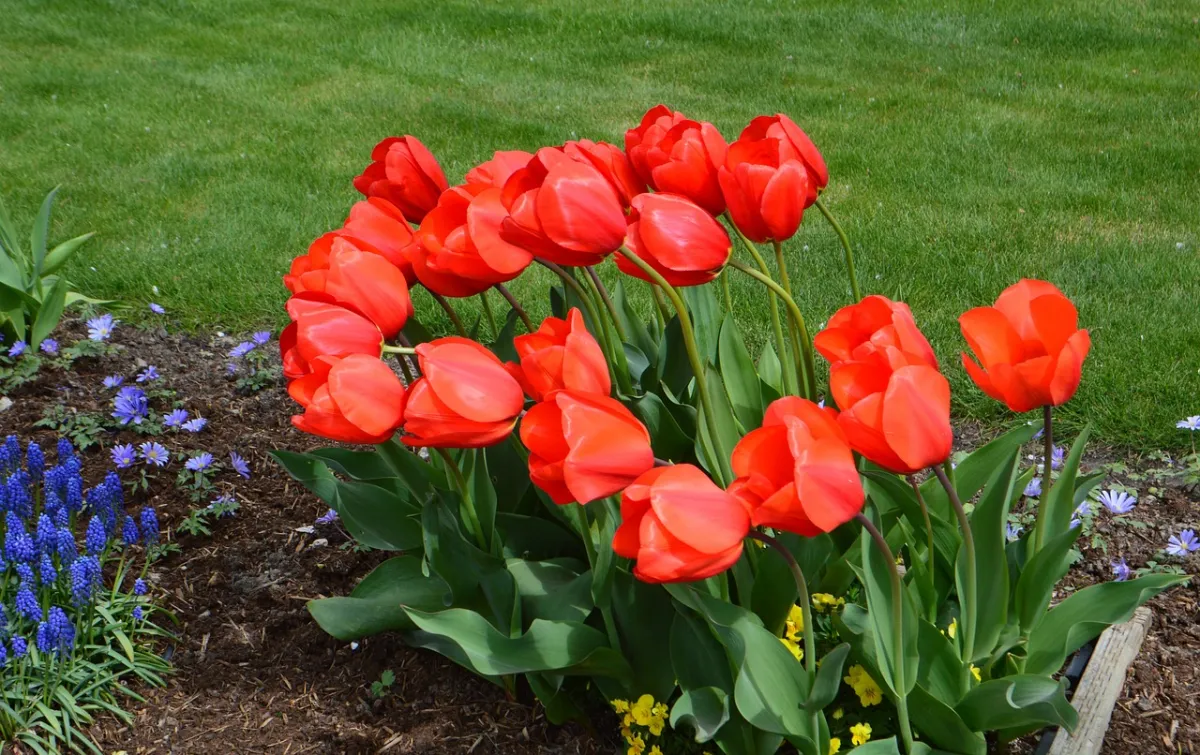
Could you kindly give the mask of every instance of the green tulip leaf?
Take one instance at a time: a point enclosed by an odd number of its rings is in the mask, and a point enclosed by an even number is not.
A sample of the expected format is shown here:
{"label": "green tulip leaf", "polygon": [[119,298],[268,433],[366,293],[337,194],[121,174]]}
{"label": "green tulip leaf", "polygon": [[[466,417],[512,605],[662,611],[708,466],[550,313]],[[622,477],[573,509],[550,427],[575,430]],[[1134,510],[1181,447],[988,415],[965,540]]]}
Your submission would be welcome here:
{"label": "green tulip leaf", "polygon": [[748,431],[761,426],[764,408],[759,379],[754,363],[738,329],[732,313],[728,313],[720,329],[718,351],[718,366],[733,413],[743,429]]}
{"label": "green tulip leaf", "polygon": [[[861,574],[866,596],[872,636],[874,640],[874,651],[884,683],[896,694],[907,694],[916,683],[918,664],[917,644],[918,634],[916,613],[909,593],[902,589],[900,593],[902,623],[900,627],[893,626],[893,609],[895,601],[892,590],[890,572],[894,566],[887,564],[884,555],[878,551],[869,533],[863,529],[860,542],[863,568]],[[897,663],[896,644],[896,632],[900,631],[901,647],[899,662],[903,663],[903,685],[898,685],[894,671]]]}
{"label": "green tulip leaf", "polygon": [[804,706],[809,713],[820,711],[834,701],[842,683],[842,669],[851,649],[850,643],[841,643],[824,656],[818,669],[815,682],[809,697]]}
{"label": "green tulip leaf", "polygon": [[1058,478],[1041,497],[1033,535],[1031,556],[1043,547],[1054,537],[1068,530],[1076,507],[1075,498],[1075,488],[1078,471],[1084,449],[1090,434],[1090,427],[1085,427],[1079,434],[1066,457]]}
{"label": "green tulip leaf", "polygon": [[413,629],[414,625],[403,611],[404,606],[432,611],[444,608],[444,598],[447,593],[447,585],[435,576],[425,576],[422,572],[422,559],[418,556],[398,556],[385,561],[377,567],[355,587],[350,596],[319,599],[311,601],[306,605],[310,613],[325,632],[343,641],[352,641],[387,631]]}
{"label": "green tulip leaf", "polygon": [[1055,586],[1065,576],[1071,565],[1071,551],[1083,528],[1076,527],[1052,537],[1046,545],[1024,564],[1018,579],[1015,594],[1015,607],[1021,630],[1027,633],[1034,627],[1046,612]]}
{"label": "green tulip leaf", "polygon": [[1057,681],[1047,676],[1025,674],[986,681],[972,689],[956,707],[956,711],[966,725],[975,731],[983,731],[1040,725],[1062,727],[1072,731],[1077,723],[1077,713],[1065,697],[1066,679]]}
{"label": "green tulip leaf", "polygon": [[[964,648],[968,642],[967,632],[974,632],[974,657],[966,660],[973,662],[989,656],[1007,620],[1009,602],[1009,573],[1006,567],[1006,525],[1018,471],[1019,458],[1015,452],[996,468],[969,520],[974,539],[976,571],[974,587],[977,613],[974,622],[962,622]],[[964,595],[968,582],[967,553],[965,549],[959,551],[956,575],[959,596]]]}
{"label": "green tulip leaf", "polygon": [[[1005,463],[1012,454],[1017,453],[1022,445],[1032,439],[1041,427],[1041,423],[1025,422],[974,451],[961,461],[953,470],[953,482],[961,500],[967,502],[976,495],[993,475],[997,467]],[[931,477],[921,485],[922,493],[931,511],[948,521],[954,521],[954,516],[944,489],[935,477]]]}
{"label": "green tulip leaf", "polygon": [[703,743],[712,740],[720,729],[730,719],[729,701],[725,690],[715,687],[703,687],[684,691],[671,708],[670,723],[673,729],[681,729],[686,726],[693,730],[695,743]]}

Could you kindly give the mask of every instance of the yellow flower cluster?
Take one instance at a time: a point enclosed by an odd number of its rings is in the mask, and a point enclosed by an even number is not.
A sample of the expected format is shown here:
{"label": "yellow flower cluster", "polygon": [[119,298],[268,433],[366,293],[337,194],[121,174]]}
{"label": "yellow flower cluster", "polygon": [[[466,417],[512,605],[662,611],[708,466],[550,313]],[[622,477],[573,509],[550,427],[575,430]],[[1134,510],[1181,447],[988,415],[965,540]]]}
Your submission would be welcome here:
{"label": "yellow flower cluster", "polygon": [[647,743],[641,732],[634,732],[632,728],[634,725],[645,728],[649,736],[660,736],[668,719],[669,710],[666,704],[656,702],[650,694],[640,696],[635,702],[619,699],[612,700],[611,705],[616,713],[623,716],[621,732],[628,745],[627,755],[663,755],[658,745],[652,745],[647,751]]}
{"label": "yellow flower cluster", "polygon": [[801,636],[804,629],[803,611],[799,606],[793,605],[785,622],[785,631],[784,636],[780,638],[784,645],[798,661],[802,661],[804,654],[801,645],[802,638]]}
{"label": "yellow flower cluster", "polygon": [[827,593],[817,593],[812,595],[812,602],[815,609],[819,612],[824,612],[845,605],[845,599],[836,597]]}
{"label": "yellow flower cluster", "polygon": [[856,664],[849,668],[848,675],[844,677],[844,681],[851,686],[858,696],[861,704],[865,707],[882,703],[882,690],[861,665]]}
{"label": "yellow flower cluster", "polygon": [[866,723],[859,723],[850,727],[850,732],[852,736],[852,744],[857,747],[864,744],[869,741],[871,737],[872,729],[870,725]]}
{"label": "yellow flower cluster", "polygon": [[841,742],[840,738],[836,737],[831,737],[829,743],[829,748],[828,755],[837,755],[841,748]]}

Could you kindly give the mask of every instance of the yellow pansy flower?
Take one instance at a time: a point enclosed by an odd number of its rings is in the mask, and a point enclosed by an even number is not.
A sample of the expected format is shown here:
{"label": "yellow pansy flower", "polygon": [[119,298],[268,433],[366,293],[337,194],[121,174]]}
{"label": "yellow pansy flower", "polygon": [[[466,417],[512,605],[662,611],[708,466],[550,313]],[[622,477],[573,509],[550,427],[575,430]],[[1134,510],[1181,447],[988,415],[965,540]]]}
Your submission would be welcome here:
{"label": "yellow pansy flower", "polygon": [[831,609],[845,604],[845,599],[836,597],[827,593],[817,593],[812,596],[812,602],[815,609],[819,612],[823,612],[827,609]]}
{"label": "yellow pansy flower", "polygon": [[796,642],[785,637],[779,639],[793,656],[800,662],[803,658],[803,648]]}
{"label": "yellow pansy flower", "polygon": [[835,720],[840,720],[844,716],[844,712],[843,708],[839,707],[840,708],[835,709],[832,716]]}
{"label": "yellow pansy flower", "polygon": [[629,710],[629,703],[627,700],[619,699],[615,699],[611,701],[611,705],[615,713],[620,714],[627,713]]}
{"label": "yellow pansy flower", "polygon": [[828,755],[836,755],[840,751],[841,747],[841,742],[840,738],[835,737],[831,737],[829,743],[829,748]]}
{"label": "yellow pansy flower", "polygon": [[977,682],[981,682],[981,675],[980,671],[973,663],[970,667],[970,671],[973,676]]}
{"label": "yellow pansy flower", "polygon": [[654,698],[648,694],[644,694],[631,706],[630,713],[637,724],[641,726],[648,726],[653,716]]}
{"label": "yellow pansy flower", "polygon": [[629,743],[629,747],[627,751],[627,755],[642,755],[645,751],[645,743],[640,734],[635,734]]}
{"label": "yellow pansy flower", "polygon": [[663,755],[661,749],[656,745],[652,746],[648,754],[649,755]]}
{"label": "yellow pansy flower", "polygon": [[793,605],[789,611],[788,617],[785,622],[785,636],[791,641],[796,642],[800,642],[800,635],[804,629],[804,622],[803,611],[799,606]]}
{"label": "yellow pansy flower", "polygon": [[946,631],[947,636],[951,638],[955,638],[956,636],[958,623],[956,618],[951,621],[951,622]]}
{"label": "yellow pansy flower", "polygon": [[849,728],[852,735],[852,745],[857,746],[862,745],[869,741],[871,737],[872,729],[870,725],[866,723],[858,723]]}

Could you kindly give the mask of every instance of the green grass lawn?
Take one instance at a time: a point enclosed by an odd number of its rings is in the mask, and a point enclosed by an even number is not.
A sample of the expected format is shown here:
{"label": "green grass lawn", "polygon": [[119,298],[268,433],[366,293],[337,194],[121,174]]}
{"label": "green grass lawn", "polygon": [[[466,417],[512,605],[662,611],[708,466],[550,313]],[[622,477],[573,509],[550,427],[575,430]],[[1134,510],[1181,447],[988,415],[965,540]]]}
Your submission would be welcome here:
{"label": "green grass lawn", "polygon": [[[280,325],[285,292],[278,277],[313,237],[339,224],[356,195],[350,184],[376,141],[389,134],[415,133],[438,155],[452,180],[497,148],[532,148],[578,137],[620,141],[646,108],[661,101],[718,125],[729,139],[755,114],[784,111],[801,124],[822,148],[832,174],[827,200],[856,243],[863,288],[907,300],[944,361],[960,411],[987,421],[1004,415],[968,383],[956,358],[962,343],[955,318],[1024,275],[1051,279],[1076,301],[1095,342],[1079,395],[1063,412],[1071,421],[1092,420],[1106,443],[1143,449],[1185,442],[1174,421],[1200,411],[1200,24],[1194,2],[975,3],[967,10],[940,3],[790,2],[585,2],[499,3],[297,0],[0,2],[0,191],[25,222],[49,187],[63,183],[55,235],[100,232],[69,273],[90,295],[123,299],[141,310],[152,297],[190,326]],[[814,325],[847,300],[836,239],[814,210],[789,248],[801,305]],[[734,290],[747,331],[768,333],[765,298],[741,280]],[[527,298],[535,296],[532,279],[514,287]]]}

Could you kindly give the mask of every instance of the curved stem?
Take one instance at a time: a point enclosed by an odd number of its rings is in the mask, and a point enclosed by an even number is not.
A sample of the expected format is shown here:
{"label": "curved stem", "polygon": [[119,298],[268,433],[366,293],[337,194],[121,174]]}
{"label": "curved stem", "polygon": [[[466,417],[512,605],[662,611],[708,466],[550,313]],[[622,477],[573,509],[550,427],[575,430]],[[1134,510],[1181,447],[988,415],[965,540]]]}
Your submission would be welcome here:
{"label": "curved stem", "polygon": [[655,310],[658,316],[660,328],[664,331],[670,319],[669,310],[658,288],[653,283],[647,282],[647,287],[650,289],[652,297],[656,305]]}
{"label": "curved stem", "polygon": [[[785,343],[776,295],[773,291],[768,294],[768,301],[776,347],[781,363],[788,363],[788,351]],[[737,227],[730,218],[730,223],[744,247],[748,250],[762,274],[769,278],[770,272],[768,265],[756,247]],[[785,372],[785,389],[789,392],[798,391],[799,385],[799,380],[795,372]],[[730,264],[734,263],[731,258]]]}
{"label": "curved stem", "polygon": [[782,556],[790,569],[798,590],[798,602],[803,613],[805,650],[804,657],[806,670],[810,676],[810,680],[815,680],[816,670],[816,657],[815,636],[811,613],[811,602],[804,575],[793,555],[780,541],[773,537],[752,529],[748,534],[749,538],[763,543],[772,548]]}
{"label": "curved stem", "polygon": [[528,315],[513,294],[502,284],[498,283],[493,286],[517,313],[528,332],[532,333],[535,329]]}
{"label": "curved stem", "polygon": [[[787,297],[794,299],[793,291],[790,285],[790,280],[786,260],[784,255],[782,242],[778,240],[772,240],[773,247],[775,255],[777,270],[779,271],[779,281],[783,289],[786,293]],[[795,323],[789,318],[788,327],[788,334],[794,346],[797,341],[797,337]],[[810,383],[810,391],[815,395],[815,384]]]}
{"label": "curved stem", "polygon": [[[931,468],[945,489],[963,534],[963,539],[966,563],[966,573],[965,595],[959,596],[965,607],[965,613],[962,630],[964,656],[968,666],[973,662],[973,658],[976,629],[977,607],[976,599],[977,571],[975,544],[969,521],[957,492],[945,472],[940,466],[935,465]],[[969,668],[966,673],[969,677]]]}
{"label": "curved stem", "polygon": [[[936,567],[934,538],[933,529],[929,512],[914,476],[908,474],[907,479],[914,492],[920,508],[926,533],[928,555],[927,566],[927,574],[930,587],[930,594],[936,594],[935,579],[935,571]],[[926,611],[927,617],[931,623],[935,623],[937,606],[930,603]]]}
{"label": "curved stem", "polygon": [[450,473],[458,490],[463,503],[462,507],[470,521],[470,525],[474,532],[475,537],[481,549],[490,553],[486,535],[483,531],[468,485],[453,457],[443,448],[432,449],[442,458],[447,469]]}
{"label": "curved stem", "polygon": [[396,359],[399,364],[405,380],[405,386],[411,386],[415,379],[410,367],[408,359],[408,355],[400,354],[396,355]]}
{"label": "curved stem", "polygon": [[[1043,437],[1044,443],[1044,460],[1042,484],[1042,490],[1048,492],[1051,486],[1051,462],[1053,450],[1052,406],[1048,404],[1043,407],[1044,433]],[[1044,540],[1044,527],[1037,527],[1036,549],[1040,550]]]}
{"label": "curved stem", "polygon": [[763,283],[780,297],[786,303],[796,327],[798,337],[794,339],[794,345],[802,362],[802,367],[806,384],[806,397],[815,401],[816,380],[814,358],[810,339],[804,321],[803,316],[794,300],[785,292],[781,286],[769,277],[735,260],[731,260],[729,264]]}
{"label": "curved stem", "polygon": [[720,274],[721,286],[726,306],[726,310],[732,313],[733,307],[730,284],[728,274],[724,271]]}
{"label": "curved stem", "polygon": [[654,268],[623,246],[619,252],[649,276],[666,295],[676,309],[686,349],[696,381],[697,390],[711,443],[711,451],[717,458],[709,458],[710,468],[714,474],[724,478],[718,482],[724,485],[733,480],[730,466],[729,455],[721,446],[713,406],[708,392],[705,366],[699,355],[694,332],[686,306],[679,294]]}
{"label": "curved stem", "polygon": [[901,733],[905,752],[912,752],[913,740],[907,706],[907,695],[902,692],[905,687],[904,671],[903,602],[902,584],[893,553],[885,539],[870,519],[861,512],[854,517],[870,535],[883,557],[888,569],[891,585],[892,600],[893,646],[893,667],[892,671],[895,688]]}
{"label": "curved stem", "polygon": [[848,238],[843,229],[818,196],[815,203],[819,210],[830,224],[838,236],[843,248],[845,262],[850,282],[852,294],[856,302],[862,298],[857,281],[853,252]]}
{"label": "curved stem", "polygon": [[479,297],[485,317],[488,322],[493,339],[498,338],[499,332],[494,314],[492,310],[490,302],[487,296],[487,291],[479,292]]}
{"label": "curved stem", "polygon": [[453,324],[459,336],[466,338],[469,337],[467,332],[458,314],[454,308],[444,296],[432,291],[428,291],[445,312]]}
{"label": "curved stem", "polygon": [[397,346],[393,346],[386,344],[381,344],[381,353],[390,353],[402,355],[413,355],[416,353],[414,348],[410,347]]}
{"label": "curved stem", "polygon": [[593,266],[586,266],[585,269],[595,289],[611,316],[612,322],[621,341],[627,341],[628,337],[622,324],[610,295]]}
{"label": "curved stem", "polygon": [[[396,334],[396,339],[404,348],[414,349],[414,355],[403,355],[403,363],[408,365],[411,370],[411,376],[413,380],[420,376],[421,372],[418,361],[415,355],[415,350],[409,338],[402,332]],[[404,369],[406,376],[410,376],[410,370]]]}

